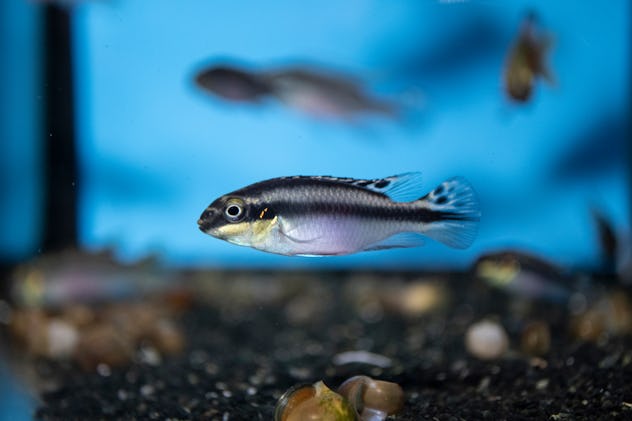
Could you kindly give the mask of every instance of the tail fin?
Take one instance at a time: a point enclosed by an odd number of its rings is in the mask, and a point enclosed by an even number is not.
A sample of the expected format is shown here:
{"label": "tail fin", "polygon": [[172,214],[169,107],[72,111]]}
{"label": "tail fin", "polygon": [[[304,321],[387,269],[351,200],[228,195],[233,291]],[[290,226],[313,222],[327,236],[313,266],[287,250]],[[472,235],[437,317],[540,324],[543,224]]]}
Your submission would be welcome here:
{"label": "tail fin", "polygon": [[468,181],[461,177],[455,177],[443,182],[432,191],[417,202],[433,212],[436,216],[424,226],[423,233],[433,239],[455,248],[463,249],[469,247],[473,242],[477,234],[480,215],[480,207],[476,193]]}

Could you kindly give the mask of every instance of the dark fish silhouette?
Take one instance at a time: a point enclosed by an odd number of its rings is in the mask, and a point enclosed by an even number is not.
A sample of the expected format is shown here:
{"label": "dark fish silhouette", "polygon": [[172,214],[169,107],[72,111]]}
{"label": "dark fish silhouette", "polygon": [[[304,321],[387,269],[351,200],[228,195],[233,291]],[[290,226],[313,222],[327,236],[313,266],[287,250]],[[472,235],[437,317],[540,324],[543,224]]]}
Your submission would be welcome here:
{"label": "dark fish silhouette", "polygon": [[611,223],[602,212],[601,212],[594,207],[590,210],[595,223],[599,245],[602,256],[602,270],[609,274],[615,273],[617,264],[618,252],[618,239],[614,228]]}
{"label": "dark fish silhouette", "polygon": [[303,68],[289,68],[265,73],[263,77],[275,96],[286,105],[290,107],[316,117],[335,118],[349,118],[362,114],[379,114],[387,116],[393,116],[397,114],[397,107],[392,103],[373,97],[367,93],[365,87],[357,80],[343,75]]}
{"label": "dark fish silhouette", "polygon": [[514,100],[520,102],[527,102],[530,98],[537,78],[542,77],[551,84],[554,84],[554,79],[552,74],[548,68],[545,59],[552,44],[552,40],[549,36],[541,34],[537,27],[535,15],[531,12],[526,18],[523,24],[515,44],[510,49],[504,74],[504,82],[507,95]]}
{"label": "dark fish silhouette", "polygon": [[223,66],[219,66],[206,69],[198,73],[195,78],[196,84],[205,91],[230,101],[241,102],[258,102],[263,97],[271,93],[269,86],[257,74],[240,69]]}
{"label": "dark fish silhouette", "polygon": [[541,300],[559,303],[566,302],[572,293],[568,287],[570,279],[561,269],[539,257],[516,251],[503,251],[483,255],[477,260],[474,266],[474,272],[477,277],[483,280],[491,286],[502,290],[508,293],[530,299]]}
{"label": "dark fish silhouette", "polygon": [[252,72],[228,66],[215,66],[201,71],[195,77],[196,84],[205,91],[229,101],[255,103],[267,97],[275,97],[288,107],[293,108],[313,117],[349,120],[361,115],[381,115],[395,118],[400,109],[396,104],[371,96],[360,82],[347,76],[329,72],[295,67],[270,71]]}

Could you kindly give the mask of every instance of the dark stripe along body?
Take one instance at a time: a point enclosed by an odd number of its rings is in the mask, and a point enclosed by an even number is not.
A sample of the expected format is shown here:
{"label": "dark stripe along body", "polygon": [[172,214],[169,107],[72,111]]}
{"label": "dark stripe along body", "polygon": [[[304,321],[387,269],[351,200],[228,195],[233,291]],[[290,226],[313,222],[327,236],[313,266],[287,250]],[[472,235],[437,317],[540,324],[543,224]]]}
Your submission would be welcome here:
{"label": "dark stripe along body", "polygon": [[[420,240],[411,242],[412,235],[404,241],[382,242],[390,237],[403,232],[432,233],[433,226],[443,227],[445,232],[434,237],[454,247],[465,247],[471,242],[479,216],[478,205],[474,192],[466,181],[459,178],[446,181],[426,195],[413,201],[393,201],[392,197],[402,197],[414,190],[419,191],[417,173],[409,173],[382,179],[360,180],[347,178],[298,176],[277,178],[253,184],[221,197],[208,207],[200,221],[211,219],[211,214],[221,213],[221,208],[229,200],[239,198],[245,202],[245,222],[262,225],[264,221],[273,221],[275,228],[267,233],[269,238],[231,239],[212,230],[218,224],[200,223],[201,229],[208,233],[241,245],[247,245],[266,251],[283,254],[321,255],[326,254],[345,254],[366,250],[419,245]],[[464,236],[459,236],[455,229],[463,228]]]}

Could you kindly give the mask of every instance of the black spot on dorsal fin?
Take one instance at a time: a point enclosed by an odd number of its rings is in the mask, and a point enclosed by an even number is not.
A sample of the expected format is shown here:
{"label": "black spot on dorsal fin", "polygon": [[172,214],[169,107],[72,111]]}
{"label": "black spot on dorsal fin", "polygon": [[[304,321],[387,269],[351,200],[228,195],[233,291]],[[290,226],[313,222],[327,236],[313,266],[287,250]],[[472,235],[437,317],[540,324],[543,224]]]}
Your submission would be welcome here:
{"label": "black spot on dorsal fin", "polygon": [[351,185],[386,195],[395,201],[402,202],[407,202],[419,199],[423,194],[421,187],[421,173],[417,172],[410,172],[383,178],[373,179],[358,179],[346,177],[322,176],[299,176],[281,177],[280,180],[297,180],[301,179],[310,180],[327,181],[335,183],[342,183]]}

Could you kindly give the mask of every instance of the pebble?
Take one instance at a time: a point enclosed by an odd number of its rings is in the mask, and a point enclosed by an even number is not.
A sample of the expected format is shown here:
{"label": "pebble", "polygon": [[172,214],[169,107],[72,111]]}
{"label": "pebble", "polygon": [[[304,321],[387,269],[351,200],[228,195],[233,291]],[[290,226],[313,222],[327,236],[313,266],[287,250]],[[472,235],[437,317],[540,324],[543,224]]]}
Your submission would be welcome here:
{"label": "pebble", "polygon": [[571,330],[577,339],[596,342],[605,332],[605,322],[602,314],[595,309],[591,309],[577,316],[572,322],[572,326]]}
{"label": "pebble", "polygon": [[444,287],[440,283],[422,281],[418,281],[412,283],[401,291],[400,301],[401,305],[400,309],[403,314],[410,317],[417,317],[435,310],[440,307],[445,303],[447,294]]}
{"label": "pebble", "polygon": [[0,324],[3,324],[8,325],[11,321],[12,311],[10,305],[5,301],[0,299]]}
{"label": "pebble", "polygon": [[52,319],[47,326],[48,351],[47,353],[49,357],[55,359],[62,358],[66,358],[72,355],[76,348],[79,340],[79,333],[74,326],[62,320],[56,319]]}
{"label": "pebble", "polygon": [[536,389],[539,390],[543,390],[547,388],[549,384],[549,379],[547,378],[545,378],[538,381],[537,382],[535,386]]}
{"label": "pebble", "polygon": [[183,332],[171,321],[166,319],[158,321],[153,329],[152,335],[152,339],[157,348],[164,353],[169,354],[176,354],[182,351],[185,344],[185,340]]}
{"label": "pebble", "polygon": [[524,353],[533,356],[541,356],[546,354],[549,352],[551,343],[551,336],[550,329],[547,323],[543,321],[534,321],[527,324],[522,332],[521,339],[521,348]]}
{"label": "pebble", "polygon": [[339,353],[333,356],[332,361],[334,365],[343,365],[357,363],[371,365],[383,368],[389,368],[392,364],[392,360],[386,356],[362,350],[358,350],[356,351],[348,351]]}
{"label": "pebble", "polygon": [[97,372],[100,376],[105,377],[109,377],[111,374],[111,369],[109,365],[104,363],[98,363],[96,367]]}
{"label": "pebble", "polygon": [[141,385],[140,392],[143,397],[148,397],[154,394],[155,390],[155,389],[152,385],[148,384],[146,384],[142,386]]}
{"label": "pebble", "polygon": [[466,348],[471,354],[480,359],[489,360],[499,358],[507,351],[509,342],[506,332],[500,324],[490,320],[483,320],[469,326],[465,335],[465,342]]}
{"label": "pebble", "polygon": [[160,354],[156,348],[149,346],[144,346],[138,351],[138,356],[139,362],[148,365],[157,366],[161,363],[162,359]]}
{"label": "pebble", "polygon": [[99,363],[104,363],[111,366],[121,366],[127,364],[130,360],[133,353],[133,345],[126,336],[123,335],[110,324],[102,323],[91,326],[89,330],[82,331],[74,355],[75,358],[84,369],[88,369],[96,367]]}

